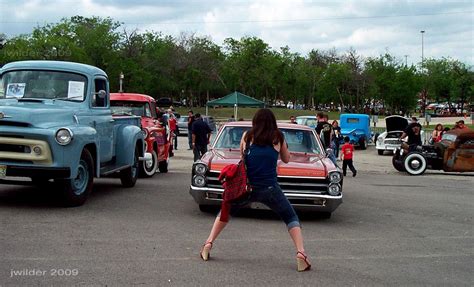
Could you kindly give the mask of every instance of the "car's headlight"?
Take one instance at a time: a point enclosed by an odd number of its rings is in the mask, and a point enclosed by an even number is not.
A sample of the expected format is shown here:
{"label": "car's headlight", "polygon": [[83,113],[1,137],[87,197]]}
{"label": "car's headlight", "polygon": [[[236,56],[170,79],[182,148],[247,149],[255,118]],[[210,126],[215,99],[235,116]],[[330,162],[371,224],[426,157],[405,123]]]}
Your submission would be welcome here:
{"label": "car's headlight", "polygon": [[336,196],[340,194],[342,188],[341,185],[335,183],[331,183],[328,188],[328,191],[329,195],[334,196]]}
{"label": "car's headlight", "polygon": [[337,172],[333,172],[329,173],[329,179],[331,183],[339,183],[342,179],[341,173],[340,173],[336,171]]}
{"label": "car's headlight", "polygon": [[193,168],[195,173],[199,175],[205,175],[207,171],[207,165],[203,164],[205,163],[200,162],[198,163],[196,163]]}
{"label": "car's headlight", "polygon": [[203,187],[205,186],[207,182],[206,178],[202,175],[195,175],[192,180],[193,185],[199,187]]}
{"label": "car's headlight", "polygon": [[57,130],[55,137],[56,142],[61,145],[67,145],[72,141],[73,135],[73,134],[71,130],[67,128],[61,128]]}

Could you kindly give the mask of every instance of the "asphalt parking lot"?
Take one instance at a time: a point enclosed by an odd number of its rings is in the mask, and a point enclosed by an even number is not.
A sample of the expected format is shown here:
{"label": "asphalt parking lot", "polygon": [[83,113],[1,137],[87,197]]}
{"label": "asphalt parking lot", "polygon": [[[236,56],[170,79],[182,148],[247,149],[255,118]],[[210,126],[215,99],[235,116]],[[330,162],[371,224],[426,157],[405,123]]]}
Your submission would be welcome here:
{"label": "asphalt parking lot", "polygon": [[49,191],[29,186],[0,185],[0,286],[234,286],[374,286],[387,285],[472,286],[474,255],[474,174],[450,174],[428,170],[424,176],[414,177],[396,172],[391,166],[391,156],[378,156],[373,146],[365,151],[355,150],[355,165],[359,172],[356,178],[346,177],[344,184],[344,202],[328,220],[307,214],[301,215],[306,248],[313,264],[313,271],[301,273],[296,272],[295,253],[284,224],[268,211],[249,211],[234,219],[215,243],[208,262],[201,261],[198,252],[211,227],[214,215],[200,212],[188,191],[192,153],[184,149],[186,138],[180,138],[180,148],[172,160],[169,174],[156,174],[152,179],[141,179],[133,189],[122,188],[118,179],[104,179],[96,180],[93,194],[84,206],[76,208],[60,208]]}

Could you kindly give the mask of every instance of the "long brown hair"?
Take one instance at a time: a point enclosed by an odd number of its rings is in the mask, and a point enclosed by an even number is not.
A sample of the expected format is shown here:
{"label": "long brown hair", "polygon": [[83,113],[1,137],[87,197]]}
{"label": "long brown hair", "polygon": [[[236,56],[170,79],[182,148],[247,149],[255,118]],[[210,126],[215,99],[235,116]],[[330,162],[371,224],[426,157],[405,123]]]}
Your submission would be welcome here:
{"label": "long brown hair", "polygon": [[252,121],[252,128],[247,132],[245,140],[249,140],[258,145],[271,145],[282,144],[284,139],[283,135],[279,129],[278,130],[276,119],[273,113],[270,109],[259,109],[255,114]]}

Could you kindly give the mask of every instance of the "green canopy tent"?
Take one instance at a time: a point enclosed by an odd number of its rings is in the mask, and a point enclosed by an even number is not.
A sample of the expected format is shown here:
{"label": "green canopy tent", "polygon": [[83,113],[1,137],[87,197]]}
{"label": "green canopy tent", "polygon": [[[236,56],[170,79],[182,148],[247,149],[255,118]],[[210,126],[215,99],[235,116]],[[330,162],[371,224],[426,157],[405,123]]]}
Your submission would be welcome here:
{"label": "green canopy tent", "polygon": [[238,107],[257,107],[261,108],[265,107],[265,103],[256,99],[236,91],[232,93],[225,96],[221,98],[210,101],[207,102],[206,107],[206,116],[208,113],[208,107],[211,106],[215,107],[216,106],[230,107],[234,107],[234,118],[237,119]]}

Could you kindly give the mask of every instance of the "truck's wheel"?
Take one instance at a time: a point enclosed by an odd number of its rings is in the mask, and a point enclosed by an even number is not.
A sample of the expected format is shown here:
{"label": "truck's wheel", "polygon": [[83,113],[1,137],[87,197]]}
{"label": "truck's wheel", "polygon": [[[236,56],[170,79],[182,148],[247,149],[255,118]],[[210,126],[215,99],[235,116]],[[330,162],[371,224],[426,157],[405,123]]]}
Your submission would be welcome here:
{"label": "truck's wheel", "polygon": [[60,192],[62,197],[62,201],[65,206],[71,207],[83,205],[92,190],[94,174],[94,167],[92,155],[90,153],[87,149],[84,149],[81,154],[81,156],[78,167],[77,174],[76,178],[72,179],[66,179],[56,180]]}
{"label": "truck's wheel", "polygon": [[166,160],[159,162],[159,163],[158,167],[160,172],[163,173],[167,173],[168,171],[168,160]]}
{"label": "truck's wheel", "polygon": [[427,167],[427,163],[426,160],[423,155],[422,155],[418,153],[409,153],[405,158],[403,164],[406,171],[411,175],[422,175],[425,171]]}
{"label": "truck's wheel", "polygon": [[120,179],[123,187],[133,187],[136,183],[138,177],[139,169],[139,152],[138,148],[135,148],[134,162],[133,162],[131,166],[127,168],[120,171]]}
{"label": "truck's wheel", "polygon": [[366,150],[367,148],[367,142],[365,138],[361,138],[359,141],[359,145],[362,150]]}
{"label": "truck's wheel", "polygon": [[140,175],[144,177],[151,177],[156,173],[158,166],[158,159],[157,155],[155,151],[151,151],[152,159],[148,161],[143,161],[140,166]]}
{"label": "truck's wheel", "polygon": [[378,151],[378,155],[383,155],[384,154],[384,150],[376,150]]}

